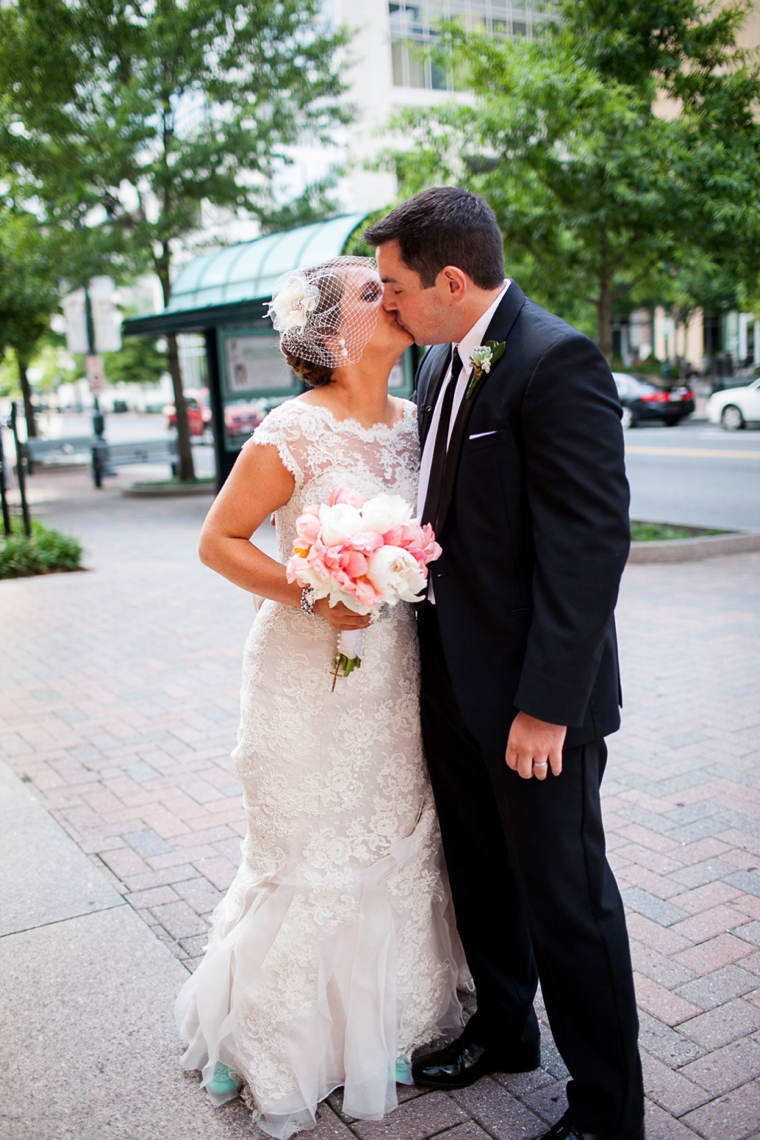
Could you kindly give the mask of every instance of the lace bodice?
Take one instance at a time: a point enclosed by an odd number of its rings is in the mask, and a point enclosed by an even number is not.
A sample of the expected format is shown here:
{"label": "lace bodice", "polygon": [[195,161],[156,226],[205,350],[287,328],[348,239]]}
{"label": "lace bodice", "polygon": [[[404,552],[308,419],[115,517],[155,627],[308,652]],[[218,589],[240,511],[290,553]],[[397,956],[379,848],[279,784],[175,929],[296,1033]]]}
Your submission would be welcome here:
{"label": "lace bodice", "polygon": [[327,502],[331,491],[342,488],[362,493],[370,497],[382,492],[397,494],[415,505],[419,465],[419,449],[416,410],[412,403],[405,403],[403,419],[391,427],[381,424],[365,429],[355,420],[337,420],[329,409],[295,398],[272,410],[256,431],[247,445],[274,445],[284,465],[295,478],[295,486],[291,498],[276,514],[278,548],[281,561],[285,562],[291,553],[296,521],[307,502]]}

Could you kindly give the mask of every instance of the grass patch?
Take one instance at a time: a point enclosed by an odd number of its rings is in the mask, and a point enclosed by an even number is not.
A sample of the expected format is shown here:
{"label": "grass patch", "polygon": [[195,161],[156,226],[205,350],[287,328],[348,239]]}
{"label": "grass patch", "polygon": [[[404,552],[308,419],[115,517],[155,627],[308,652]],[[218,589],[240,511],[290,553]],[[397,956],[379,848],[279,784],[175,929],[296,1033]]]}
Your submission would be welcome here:
{"label": "grass patch", "polygon": [[632,521],[631,520],[631,539],[635,542],[646,542],[685,539],[707,536],[717,536],[728,532],[722,530],[679,526],[652,522]]}
{"label": "grass patch", "polygon": [[24,534],[22,520],[13,517],[11,536],[0,533],[0,579],[14,578],[77,570],[81,567],[82,546],[74,537],[63,534],[36,521],[32,521],[32,533],[29,538]]}
{"label": "grass patch", "polygon": [[215,483],[215,477],[198,478],[192,483],[187,483],[177,478],[173,478],[168,480],[148,482],[140,482],[133,485],[136,487],[154,487],[152,488],[183,486],[208,485]]}

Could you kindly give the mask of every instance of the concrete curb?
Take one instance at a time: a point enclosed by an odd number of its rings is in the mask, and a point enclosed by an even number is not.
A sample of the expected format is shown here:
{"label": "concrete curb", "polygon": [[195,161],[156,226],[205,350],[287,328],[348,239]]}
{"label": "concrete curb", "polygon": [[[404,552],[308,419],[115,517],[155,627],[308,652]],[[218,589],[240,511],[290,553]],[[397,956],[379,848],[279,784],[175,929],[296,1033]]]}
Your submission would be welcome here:
{"label": "concrete curb", "polygon": [[712,536],[708,536],[683,539],[632,543],[628,561],[634,563],[690,562],[726,555],[756,551],[760,550],[760,532],[744,532]]}
{"label": "concrete curb", "polygon": [[136,484],[122,490],[122,495],[134,498],[164,498],[213,495],[217,492],[214,483],[197,483],[195,484],[184,484],[157,486]]}

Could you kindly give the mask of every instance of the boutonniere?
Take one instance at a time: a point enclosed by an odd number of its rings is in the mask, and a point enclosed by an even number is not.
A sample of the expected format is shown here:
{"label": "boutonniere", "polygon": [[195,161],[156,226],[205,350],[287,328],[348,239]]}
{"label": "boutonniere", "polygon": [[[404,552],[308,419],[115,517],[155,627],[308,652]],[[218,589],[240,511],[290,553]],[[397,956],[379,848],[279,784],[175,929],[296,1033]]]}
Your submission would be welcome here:
{"label": "boutonniere", "polygon": [[494,340],[490,340],[476,348],[470,353],[469,362],[472,368],[472,376],[465,395],[466,400],[470,400],[474,395],[484,375],[489,373],[493,365],[498,361],[505,351],[505,342],[498,343]]}

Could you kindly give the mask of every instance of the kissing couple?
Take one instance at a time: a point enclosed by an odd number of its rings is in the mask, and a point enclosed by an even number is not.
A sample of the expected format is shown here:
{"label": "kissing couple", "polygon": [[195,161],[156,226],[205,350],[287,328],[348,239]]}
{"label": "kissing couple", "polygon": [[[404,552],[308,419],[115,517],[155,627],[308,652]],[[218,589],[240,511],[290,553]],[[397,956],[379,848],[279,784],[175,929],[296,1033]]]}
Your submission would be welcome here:
{"label": "kissing couple", "polygon": [[[269,307],[288,364],[309,389],[270,412],[243,449],[203,526],[201,560],[241,588],[264,598],[245,647],[236,762],[248,825],[239,872],[215,915],[205,957],[176,1002],[186,1069],[197,1069],[214,1104],[243,1095],[261,1131],[282,1140],[315,1125],[319,1102],[340,1087],[346,1116],[377,1121],[397,1106],[397,1083],[459,1091],[489,1073],[527,1073],[540,1067],[540,1030],[533,1004],[539,980],[554,1040],[569,1072],[566,1112],[543,1140],[644,1140],[644,1106],[632,972],[622,900],[606,858],[599,792],[607,757],[605,737],[619,728],[620,687],[613,611],[630,545],[619,400],[606,360],[588,338],[534,303],[504,273],[502,238],[492,209],[477,195],[451,187],[420,192],[365,232],[377,259],[345,257],[287,274]],[[297,522],[309,504],[326,504],[339,493],[399,496],[432,526],[443,553],[430,567],[424,600],[358,612],[288,578]],[[388,375],[411,342],[431,346],[420,364],[412,403],[388,395]],[[338,635],[363,629],[361,667],[335,681]],[[250,538],[275,513],[279,559],[255,547]],[[458,994],[474,987],[478,1008],[467,1021]]]}

